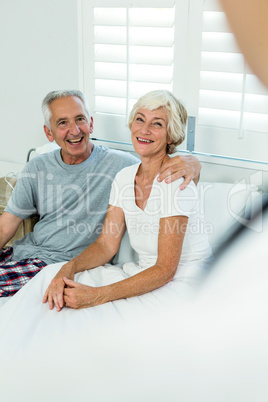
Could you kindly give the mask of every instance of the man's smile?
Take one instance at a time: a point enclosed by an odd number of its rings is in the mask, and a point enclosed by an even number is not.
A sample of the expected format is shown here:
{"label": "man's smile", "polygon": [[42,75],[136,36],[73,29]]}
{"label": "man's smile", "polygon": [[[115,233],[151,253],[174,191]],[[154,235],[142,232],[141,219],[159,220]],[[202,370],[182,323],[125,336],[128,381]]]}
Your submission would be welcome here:
{"label": "man's smile", "polygon": [[66,141],[72,144],[76,144],[80,143],[83,139],[85,137],[81,137],[77,139],[69,139]]}

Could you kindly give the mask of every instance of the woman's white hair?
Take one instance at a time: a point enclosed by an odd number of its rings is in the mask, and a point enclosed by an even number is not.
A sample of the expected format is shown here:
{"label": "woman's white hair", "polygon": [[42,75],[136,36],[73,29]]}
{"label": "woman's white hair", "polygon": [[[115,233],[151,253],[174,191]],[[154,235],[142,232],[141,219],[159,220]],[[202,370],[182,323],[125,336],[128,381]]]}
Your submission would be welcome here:
{"label": "woman's white hair", "polygon": [[167,140],[172,142],[171,144],[167,144],[167,154],[171,154],[175,152],[176,147],[184,141],[185,137],[185,129],[187,121],[187,112],[185,108],[179,100],[170,92],[166,90],[156,90],[150,92],[139,98],[129,115],[129,128],[131,129],[134,120],[137,113],[140,109],[146,109],[151,111],[162,107],[166,111],[168,119],[168,123],[167,128],[168,136]]}
{"label": "woman's white hair", "polygon": [[86,98],[82,92],[78,90],[56,90],[58,91],[53,91],[47,94],[42,103],[42,111],[44,118],[44,123],[50,130],[51,128],[50,123],[51,115],[50,104],[56,99],[58,99],[66,97],[75,96],[79,98],[83,103],[86,112],[89,119],[90,121],[90,114]]}

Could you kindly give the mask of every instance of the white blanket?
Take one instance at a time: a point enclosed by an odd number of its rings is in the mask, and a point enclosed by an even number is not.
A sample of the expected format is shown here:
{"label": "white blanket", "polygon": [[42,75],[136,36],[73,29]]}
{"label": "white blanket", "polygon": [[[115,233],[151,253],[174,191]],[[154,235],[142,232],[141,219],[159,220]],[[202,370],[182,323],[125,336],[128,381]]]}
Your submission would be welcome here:
{"label": "white blanket", "polygon": [[[0,391],[0,395],[5,395],[4,402],[21,400],[34,401],[73,401],[75,396],[77,401],[105,401],[109,392],[109,381],[105,380],[101,373],[103,367],[110,367],[111,371],[119,369],[121,356],[116,353],[118,361],[114,361],[113,338],[116,344],[126,329],[137,331],[139,337],[143,337],[144,323],[160,313],[164,317],[166,312],[177,306],[176,315],[182,309],[195,292],[195,287],[190,286],[203,270],[195,261],[188,266],[184,266],[181,275],[161,288],[141,296],[116,301],[95,307],[79,310],[65,308],[60,312],[49,310],[48,304],[42,304],[42,298],[47,287],[52,279],[63,263],[54,264],[46,267],[5,304],[0,308],[0,344],[1,370],[0,377],[5,385],[5,390]],[[93,286],[99,286],[121,280],[125,277],[122,268],[115,266],[107,266],[80,273],[75,276],[75,281]],[[132,350],[136,356],[138,350]],[[95,381],[90,381],[93,375]],[[14,380],[16,387],[12,386]],[[50,399],[53,394],[55,399]],[[41,390],[44,386],[47,390]]]}
{"label": "white blanket", "polygon": [[[42,304],[42,297],[49,283],[62,264],[54,264],[45,268],[13,297],[1,300],[0,317],[0,401],[7,402],[152,402],[214,402],[218,401],[245,402],[266,402],[268,398],[267,376],[268,368],[268,355],[267,348],[268,328],[267,321],[268,301],[267,239],[268,227],[266,221],[266,231],[249,226],[257,244],[252,242],[251,235],[246,243],[242,242],[240,248],[235,244],[232,251],[218,264],[215,275],[207,281],[195,299],[195,289],[188,284],[191,277],[199,274],[200,268],[194,263],[190,269],[189,278],[182,277],[173,281],[161,288],[142,296],[116,301],[92,308],[75,311],[65,307],[59,314],[55,309],[50,311],[47,304]],[[220,217],[224,223],[245,205],[244,201],[222,210],[219,206],[221,200],[228,198],[230,187],[220,185],[212,188],[210,202],[205,204],[207,221],[213,224],[212,239],[226,230],[218,227]],[[121,270],[113,267],[107,274],[107,269],[95,269],[76,276],[77,281],[99,287],[104,279],[111,281],[120,280]],[[234,195],[243,195],[241,190]]]}
{"label": "white blanket", "polygon": [[188,289],[184,282],[176,281],[144,296],[118,301],[93,308],[75,311],[66,308],[61,312],[49,311],[46,305],[41,304],[42,295],[49,281],[61,264],[50,266],[32,280],[0,310],[1,335],[0,340],[0,400],[4,402],[89,402],[221,402],[266,402],[268,398],[267,376],[268,368],[268,351],[267,347],[268,331],[267,319],[268,303],[267,291],[268,287],[267,252],[268,219],[265,220],[261,233],[250,230],[231,244],[215,265],[211,274],[192,300],[182,303],[182,290]]}

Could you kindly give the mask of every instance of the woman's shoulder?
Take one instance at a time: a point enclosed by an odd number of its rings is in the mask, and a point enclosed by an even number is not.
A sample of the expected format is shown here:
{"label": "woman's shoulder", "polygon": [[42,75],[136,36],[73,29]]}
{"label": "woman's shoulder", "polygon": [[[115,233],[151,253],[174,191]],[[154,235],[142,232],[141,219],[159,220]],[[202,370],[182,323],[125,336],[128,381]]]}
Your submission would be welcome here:
{"label": "woman's shoulder", "polygon": [[116,175],[115,180],[130,180],[135,176],[137,171],[140,164],[141,163],[139,163],[129,166],[126,167],[119,171]]}
{"label": "woman's shoulder", "polygon": [[184,181],[184,178],[182,177],[170,183],[166,183],[164,179],[162,182],[158,182],[158,186],[162,187],[168,191],[174,193],[174,192],[179,193],[183,197],[187,197],[191,194],[197,194],[197,188],[193,181],[190,182],[184,190],[180,190],[180,187]]}
{"label": "woman's shoulder", "polygon": [[162,204],[163,212],[163,216],[167,217],[177,215],[184,215],[189,216],[189,213],[198,207],[198,202],[199,198],[197,188],[192,180],[185,189],[181,191],[180,187],[184,180],[184,177],[176,180],[171,183],[165,183],[165,181],[157,184],[158,192],[161,196],[163,201]]}

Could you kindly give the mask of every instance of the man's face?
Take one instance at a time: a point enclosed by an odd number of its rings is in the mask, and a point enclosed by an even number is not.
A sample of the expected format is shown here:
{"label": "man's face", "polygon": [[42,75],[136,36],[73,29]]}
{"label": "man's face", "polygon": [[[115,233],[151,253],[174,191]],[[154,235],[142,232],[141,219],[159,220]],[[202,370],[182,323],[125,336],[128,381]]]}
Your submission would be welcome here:
{"label": "man's face", "polygon": [[55,99],[50,105],[51,117],[50,121],[51,129],[45,126],[44,125],[44,130],[48,139],[52,142],[54,140],[61,148],[61,155],[64,162],[68,164],[75,164],[80,163],[87,159],[92,152],[93,146],[89,139],[90,134],[93,132],[93,118],[89,120],[82,101],[77,96],[71,96]]}

